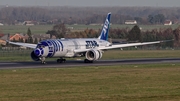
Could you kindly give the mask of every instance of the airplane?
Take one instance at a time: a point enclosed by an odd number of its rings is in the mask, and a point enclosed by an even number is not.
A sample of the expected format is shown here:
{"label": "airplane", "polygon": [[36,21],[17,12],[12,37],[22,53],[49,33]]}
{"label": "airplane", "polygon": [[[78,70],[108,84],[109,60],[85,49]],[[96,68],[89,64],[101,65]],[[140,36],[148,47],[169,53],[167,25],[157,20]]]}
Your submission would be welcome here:
{"label": "airplane", "polygon": [[115,45],[109,42],[108,41],[108,36],[110,23],[111,13],[108,13],[102,28],[102,30],[99,37],[97,38],[84,38],[66,39],[50,39],[44,40],[40,42],[37,44],[24,43],[7,41],[8,43],[20,46],[29,47],[27,48],[32,48],[33,50],[30,55],[33,61],[39,61],[43,64],[47,63],[45,61],[46,58],[53,58],[51,57],[58,58],[57,61],[59,63],[67,62],[65,58],[80,57],[85,57],[84,62],[85,63],[92,63],[102,58],[103,54],[103,51],[106,50],[120,48],[128,47],[133,46],[139,46],[144,45],[155,44],[163,42],[166,42],[164,41],[157,41],[151,42],[135,43],[119,44],[115,44]]}

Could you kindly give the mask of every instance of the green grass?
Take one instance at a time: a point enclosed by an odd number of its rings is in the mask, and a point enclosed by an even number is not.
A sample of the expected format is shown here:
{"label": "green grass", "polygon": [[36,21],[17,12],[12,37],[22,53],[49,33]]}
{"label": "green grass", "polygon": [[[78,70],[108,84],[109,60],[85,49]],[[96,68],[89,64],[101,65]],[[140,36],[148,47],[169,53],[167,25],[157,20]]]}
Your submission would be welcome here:
{"label": "green grass", "polygon": [[[0,30],[2,30],[2,32],[6,34],[8,33],[12,34],[19,33],[25,33],[26,35],[28,28],[30,28],[32,33],[35,34],[45,34],[48,30],[52,30],[53,26],[54,25],[39,25],[29,26],[15,25],[11,25],[9,26],[2,26],[1,25]],[[88,28],[88,29],[92,29],[97,30],[102,28],[102,26],[100,25],[83,25],[79,24],[81,25],[66,25],[68,29],[68,27],[72,27],[74,28],[70,30],[73,31],[80,31],[84,30]],[[143,31],[155,29],[158,28],[156,29],[165,28],[169,28],[171,27],[173,29],[177,28],[180,25],[163,26],[165,25],[139,25],[139,27],[141,27]],[[135,25],[123,25],[117,24],[113,24],[109,27],[114,28],[130,28],[130,29]]]}
{"label": "green grass", "polygon": [[92,67],[94,66],[86,67],[64,68],[55,68],[33,69],[0,70],[0,101],[178,101],[180,98],[180,64],[152,64],[150,65],[132,65],[110,66],[104,66]]}
{"label": "green grass", "polygon": [[116,49],[118,50],[111,50],[105,51],[103,55],[103,59],[124,59],[139,58],[179,58],[180,56],[180,50],[123,50],[123,51]]}
{"label": "green grass", "polygon": [[7,34],[8,33],[13,34],[18,33],[22,33],[26,34],[29,27],[31,30],[32,34],[45,34],[48,30],[52,30],[53,25],[42,25],[28,26],[16,25],[12,25],[10,26],[2,26],[1,25],[0,30],[2,30],[3,33]]}
{"label": "green grass", "polygon": [[[179,58],[180,56],[180,50],[123,50],[123,51],[119,49],[115,49],[117,50],[109,50],[104,52],[103,55],[102,59],[123,59],[140,58]],[[33,61],[30,56],[30,54],[32,50],[14,50],[4,51],[0,50],[0,61]],[[70,58],[73,59],[83,59],[86,57],[77,57],[75,58]],[[54,60],[55,62],[56,58],[47,58],[47,62],[49,60]],[[68,57],[67,60],[69,59]]]}
{"label": "green grass", "polygon": [[[159,25],[137,25],[142,28],[143,31],[155,29],[166,28],[170,28],[174,29],[178,27],[180,25],[175,25],[177,24],[169,26]],[[67,27],[71,27],[75,28],[73,29],[77,31],[79,30],[83,30],[87,28],[92,29],[93,29],[97,30],[102,28],[102,26],[100,25],[67,25]],[[131,29],[135,26],[133,25],[128,25],[122,24],[124,25],[120,24],[113,24],[109,27],[114,28],[129,28]]]}
{"label": "green grass", "polygon": [[0,61],[31,61],[31,59],[30,55],[32,51],[33,50],[0,50]]}

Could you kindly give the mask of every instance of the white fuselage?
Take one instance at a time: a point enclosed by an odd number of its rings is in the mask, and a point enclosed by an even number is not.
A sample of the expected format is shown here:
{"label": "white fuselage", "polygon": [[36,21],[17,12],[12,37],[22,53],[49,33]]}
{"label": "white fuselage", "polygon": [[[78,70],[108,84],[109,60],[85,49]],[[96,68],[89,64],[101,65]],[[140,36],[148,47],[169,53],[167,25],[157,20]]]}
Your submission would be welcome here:
{"label": "white fuselage", "polygon": [[97,38],[88,38],[82,39],[78,38],[80,39],[63,39],[59,40],[61,39],[46,40],[41,42],[36,46],[38,47],[42,45],[44,45],[43,51],[44,51],[42,55],[44,57],[74,57],[78,55],[80,53],[76,53],[73,51],[78,50],[95,49],[99,50],[100,47],[105,47],[110,45],[111,43],[108,42],[108,41],[96,39]]}

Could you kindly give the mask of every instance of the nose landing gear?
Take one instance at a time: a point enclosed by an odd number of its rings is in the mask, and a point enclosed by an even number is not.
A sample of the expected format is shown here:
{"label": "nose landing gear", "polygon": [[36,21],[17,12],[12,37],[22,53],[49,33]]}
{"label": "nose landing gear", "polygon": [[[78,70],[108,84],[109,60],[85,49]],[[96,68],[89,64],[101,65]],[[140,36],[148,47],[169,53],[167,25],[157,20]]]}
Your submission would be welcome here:
{"label": "nose landing gear", "polygon": [[41,64],[46,64],[45,59],[45,57],[41,57],[39,58],[41,62]]}

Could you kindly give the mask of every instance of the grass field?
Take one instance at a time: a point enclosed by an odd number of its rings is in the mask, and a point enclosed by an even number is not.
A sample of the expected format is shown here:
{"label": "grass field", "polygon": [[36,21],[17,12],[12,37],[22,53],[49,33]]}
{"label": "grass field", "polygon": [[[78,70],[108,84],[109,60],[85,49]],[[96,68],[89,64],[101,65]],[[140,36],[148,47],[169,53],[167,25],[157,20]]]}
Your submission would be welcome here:
{"label": "grass field", "polygon": [[111,50],[105,51],[103,55],[103,59],[124,59],[139,58],[176,58],[180,57],[180,50],[123,50],[123,51],[116,49],[118,50]]}
{"label": "grass field", "polygon": [[[180,56],[180,50],[125,50],[121,51],[120,49],[115,49],[117,50],[109,50],[104,52],[103,55],[102,59],[123,59],[140,58],[179,58]],[[0,50],[0,61],[33,61],[30,56],[30,54],[32,50],[7,50],[9,51]],[[47,61],[52,60],[56,61],[56,58],[47,58]],[[77,58],[70,58],[72,59],[76,59],[78,58],[79,60],[79,57],[75,57]],[[81,57],[81,59],[84,59],[84,57]],[[67,60],[69,59],[68,57]]]}
{"label": "grass field", "polygon": [[[95,66],[97,67],[89,66],[85,67],[63,68],[56,68],[30,69],[14,69],[0,70],[0,101],[179,101],[180,97],[180,63],[176,63],[170,64],[161,64],[131,65],[107,66]],[[180,50],[122,50],[124,51],[118,50],[113,50],[105,51],[102,59],[119,59],[142,58],[180,58]],[[0,61],[31,61],[30,54],[32,50],[12,50],[6,51],[0,50]],[[17,32],[23,33],[27,33],[28,26],[1,26],[0,29],[5,33],[9,33],[13,34]],[[44,33],[48,31],[46,30],[51,30],[53,25],[47,25],[45,26],[30,26],[32,33],[37,34]],[[89,28],[98,29],[102,27],[100,26],[73,25],[68,27],[74,27],[74,31],[84,30],[85,28]],[[164,28],[165,26],[147,26],[140,26],[145,30],[157,28]],[[125,28],[128,26],[122,25],[112,25],[111,28]],[[177,28],[178,25],[174,25],[172,26],[167,26],[168,27]],[[133,28],[133,25],[130,25],[129,28]],[[56,60],[55,58],[50,60]]]}
{"label": "grass field", "polygon": [[[109,50],[104,52],[103,55],[102,59],[123,59],[140,58],[179,58],[180,56],[180,50],[124,50],[122,51],[118,49],[114,50]],[[30,54],[32,50],[7,50],[9,51],[5,50],[0,50],[0,61],[33,61],[30,56]],[[56,58],[47,58],[47,61],[52,60],[56,61]],[[67,58],[67,60],[72,59],[76,59],[78,58],[79,60],[79,57],[75,57],[77,58]],[[81,59],[84,59],[84,57],[81,57]]]}
{"label": "grass field", "polygon": [[19,33],[25,33],[26,34],[29,27],[31,30],[32,34],[45,34],[48,30],[52,30],[53,25],[42,25],[28,26],[16,25],[12,25],[10,26],[2,26],[1,25],[0,30],[2,30],[3,33],[7,34],[8,33],[12,34]]}
{"label": "grass field", "polygon": [[104,66],[92,67],[90,66],[86,67],[64,68],[55,68],[33,69],[0,70],[0,101],[179,101],[180,97],[180,63],[176,64],[162,64],[140,65],[131,65],[109,66]]}
{"label": "grass field", "polygon": [[[0,30],[2,30],[2,32],[6,34],[8,33],[12,34],[19,33],[27,33],[28,28],[30,28],[32,33],[35,34],[45,34],[48,30],[52,30],[53,26],[54,25],[42,25],[28,26],[16,25],[13,25],[9,26],[0,26]],[[67,28],[72,28],[72,27],[74,28],[70,30],[73,31],[81,31],[87,29],[87,28],[97,30],[102,28],[102,26],[100,25],[66,25]],[[156,29],[163,28],[167,28],[171,27],[173,29],[177,28],[180,25],[163,26],[165,25],[139,25],[139,27],[141,27],[143,31],[155,29],[158,28]],[[117,24],[113,24],[109,27],[114,28],[130,28],[130,29],[135,25],[123,25]]]}

